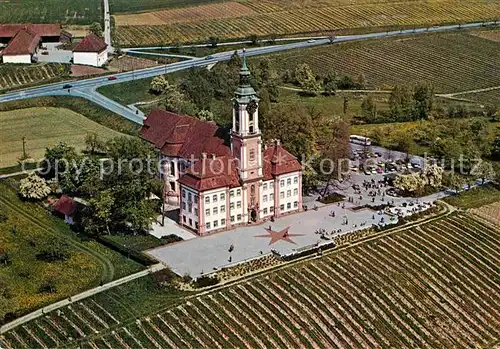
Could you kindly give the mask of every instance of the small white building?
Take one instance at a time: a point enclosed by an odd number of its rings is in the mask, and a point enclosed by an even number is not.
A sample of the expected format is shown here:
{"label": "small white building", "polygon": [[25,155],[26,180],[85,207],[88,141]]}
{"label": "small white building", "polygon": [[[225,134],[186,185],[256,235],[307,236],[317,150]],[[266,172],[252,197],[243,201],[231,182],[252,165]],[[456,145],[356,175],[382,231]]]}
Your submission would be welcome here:
{"label": "small white building", "polygon": [[94,34],[88,34],[73,50],[73,63],[75,64],[88,65],[92,66],[99,67],[105,64],[108,58],[108,50],[107,45],[102,38]]}

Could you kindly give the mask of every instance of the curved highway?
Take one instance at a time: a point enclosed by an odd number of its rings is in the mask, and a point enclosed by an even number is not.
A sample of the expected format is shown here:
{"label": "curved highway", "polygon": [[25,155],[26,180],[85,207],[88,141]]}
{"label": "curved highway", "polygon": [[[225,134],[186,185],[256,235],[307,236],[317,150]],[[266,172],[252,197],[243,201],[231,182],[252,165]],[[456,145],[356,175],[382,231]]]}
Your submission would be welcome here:
{"label": "curved highway", "polygon": [[[96,92],[98,87],[157,76],[191,68],[207,66],[223,61],[229,60],[233,54],[234,50],[224,52],[215,54],[202,58],[197,58],[187,61],[183,61],[170,64],[115,74],[116,80],[108,80],[108,76],[99,77],[83,80],[62,82],[43,86],[20,90],[2,95],[0,95],[0,103],[5,102],[38,97],[66,95],[85,98],[134,122],[142,124],[144,117],[141,113],[137,113],[126,107]],[[496,25],[496,22],[487,22],[485,23],[474,23],[459,25],[438,26],[429,28],[414,29],[343,36],[335,37],[334,43],[407,35],[413,35],[421,33],[446,31],[485,26]],[[293,49],[322,45],[330,43],[329,38],[272,46],[251,48],[246,50],[246,55],[251,56],[267,54]],[[63,88],[67,84],[71,85],[71,89]],[[242,50],[238,50],[238,54],[242,54]],[[134,52],[133,48],[129,52]]]}

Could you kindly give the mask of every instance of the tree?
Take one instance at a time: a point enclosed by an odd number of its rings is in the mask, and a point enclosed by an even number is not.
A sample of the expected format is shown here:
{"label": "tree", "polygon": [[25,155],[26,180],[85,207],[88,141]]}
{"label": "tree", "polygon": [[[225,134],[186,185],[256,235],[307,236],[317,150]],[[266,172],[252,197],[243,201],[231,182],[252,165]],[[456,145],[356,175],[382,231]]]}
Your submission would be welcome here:
{"label": "tree", "polygon": [[85,139],[86,151],[90,154],[95,154],[103,151],[104,147],[104,143],[95,132],[87,132]]}
{"label": "tree", "polygon": [[89,206],[85,208],[82,222],[87,233],[94,236],[100,235],[104,232],[111,234],[110,225],[112,221],[113,210],[115,201],[111,190],[108,189],[100,192],[94,197],[88,200]]}
{"label": "tree", "polygon": [[391,92],[389,99],[389,104],[390,114],[391,118],[395,121],[408,121],[411,119],[412,97],[411,93],[407,86],[402,86],[396,85]]}
{"label": "tree", "polygon": [[377,116],[377,108],[372,96],[371,95],[367,95],[363,100],[361,105],[362,113],[363,116],[368,123],[372,123],[376,120]]}
{"label": "tree", "polygon": [[269,93],[267,89],[262,87],[259,93],[260,100],[259,105],[259,114],[261,118],[265,118],[268,113],[270,112],[271,108],[271,102]]}
{"label": "tree", "polygon": [[309,65],[305,63],[298,65],[295,72],[295,77],[298,83],[301,87],[303,89],[308,93],[316,95],[321,89],[321,84],[317,80],[315,75]]}
{"label": "tree", "polygon": [[355,84],[357,89],[365,89],[366,87],[366,79],[364,74],[362,73],[360,74],[359,74],[356,80]]}
{"label": "tree", "polygon": [[416,119],[428,119],[429,115],[432,110],[434,97],[434,91],[432,86],[428,84],[423,83],[418,85],[414,88],[413,98],[414,100],[414,114]]}
{"label": "tree", "polygon": [[19,193],[23,198],[27,199],[40,200],[46,197],[50,194],[51,190],[49,186],[46,183],[44,179],[40,177],[33,173],[26,178],[20,180]]}
{"label": "tree", "polygon": [[485,106],[485,116],[489,118],[494,122],[496,121],[499,114],[498,107],[495,105],[490,103]]}
{"label": "tree", "polygon": [[333,71],[329,71],[326,75],[323,80],[323,88],[324,92],[328,95],[335,95],[335,93],[337,86],[337,74]]}
{"label": "tree", "polygon": [[251,34],[248,38],[248,39],[251,43],[251,45],[256,46],[259,44],[259,39],[257,35],[255,34]]}
{"label": "tree", "polygon": [[410,174],[401,174],[397,175],[394,181],[394,187],[407,193],[417,193],[422,192],[425,186],[425,178],[418,173],[412,173]]}
{"label": "tree", "polygon": [[214,121],[214,116],[212,112],[208,110],[203,109],[203,110],[198,111],[197,116],[200,120],[209,121]]}
{"label": "tree", "polygon": [[170,89],[172,88],[172,87],[167,79],[164,75],[160,75],[153,78],[150,84],[150,90],[157,95],[164,94]]}
{"label": "tree", "polygon": [[103,30],[101,24],[98,22],[94,22],[90,25],[89,29],[90,33],[94,34],[100,37],[104,36],[103,35]]}
{"label": "tree", "polygon": [[487,179],[494,179],[495,177],[495,172],[493,168],[493,166],[490,162],[483,160],[480,159],[477,164],[473,167],[470,173],[472,175],[477,179],[480,179],[483,184],[484,184]]}
{"label": "tree", "polygon": [[43,161],[42,170],[39,172],[46,178],[54,178],[59,179],[60,174],[64,173],[69,165],[76,157],[76,152],[75,148],[70,146],[63,142],[60,142],[55,146],[51,148],[46,148],[45,157],[45,161]]}
{"label": "tree", "polygon": [[219,38],[215,36],[211,36],[210,38],[209,36],[209,42],[210,46],[214,48],[217,47],[217,46],[219,42]]}

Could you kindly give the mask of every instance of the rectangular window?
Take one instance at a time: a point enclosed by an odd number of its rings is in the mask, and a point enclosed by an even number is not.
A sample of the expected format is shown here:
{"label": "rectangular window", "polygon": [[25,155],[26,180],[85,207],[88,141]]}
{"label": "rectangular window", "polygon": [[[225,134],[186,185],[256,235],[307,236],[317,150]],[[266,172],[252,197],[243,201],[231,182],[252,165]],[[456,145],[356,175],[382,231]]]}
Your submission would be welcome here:
{"label": "rectangular window", "polygon": [[237,189],[236,195],[239,196],[241,195],[241,189]]}
{"label": "rectangular window", "polygon": [[291,178],[288,178],[287,180],[287,184],[288,186],[291,185]]}
{"label": "rectangular window", "polygon": [[267,195],[263,195],[263,202],[267,202],[268,198],[268,196]]}
{"label": "rectangular window", "polygon": [[238,201],[237,204],[237,208],[241,208],[241,201]]}
{"label": "rectangular window", "polygon": [[170,174],[171,176],[175,176],[175,162],[172,161],[170,165]]}
{"label": "rectangular window", "polygon": [[216,220],[217,221],[213,221],[213,226],[214,228],[218,227],[218,221]]}
{"label": "rectangular window", "polygon": [[194,210],[194,213],[197,217],[198,215],[198,210],[196,207]]}
{"label": "rectangular window", "polygon": [[189,226],[190,226],[194,225],[192,224],[192,220],[190,217],[189,222]]}
{"label": "rectangular window", "polygon": [[210,203],[210,197],[208,196],[206,197],[205,198],[205,203],[208,204]]}
{"label": "rectangular window", "polygon": [[182,190],[182,197],[185,198],[186,198],[186,192],[183,188]]}
{"label": "rectangular window", "polygon": [[298,190],[296,187],[294,190],[294,196],[298,195]]}
{"label": "rectangular window", "polygon": [[241,214],[238,214],[237,217],[237,221],[240,221],[242,218]]}
{"label": "rectangular window", "polygon": [[205,211],[205,215],[208,216],[210,216],[210,209],[206,209]]}
{"label": "rectangular window", "polygon": [[195,222],[195,228],[198,229],[199,228],[198,223],[199,222]]}
{"label": "rectangular window", "polygon": [[221,201],[225,200],[225,193],[221,193],[220,195],[220,199]]}
{"label": "rectangular window", "polygon": [[184,202],[183,201],[182,206],[183,210],[186,210],[186,203]]}
{"label": "rectangular window", "polygon": [[296,201],[294,201],[294,208],[297,208],[298,206],[298,202]]}
{"label": "rectangular window", "polygon": [[274,201],[274,194],[271,194],[269,195],[270,201]]}
{"label": "rectangular window", "polygon": [[234,190],[231,190],[230,192],[230,196],[231,198],[234,197]]}
{"label": "rectangular window", "polygon": [[263,214],[266,215],[267,215],[268,211],[268,209],[266,208],[263,209]]}
{"label": "rectangular window", "polygon": [[252,150],[250,150],[249,155],[249,161],[253,162],[254,160],[255,162],[255,152],[252,148]]}
{"label": "rectangular window", "polygon": [[212,202],[217,202],[217,195],[213,195],[212,200]]}
{"label": "rectangular window", "polygon": [[283,191],[281,192],[280,193],[280,198],[283,199],[285,198],[285,192]]}
{"label": "rectangular window", "polygon": [[194,197],[194,203],[197,204],[198,202],[198,197],[196,194]]}
{"label": "rectangular window", "polygon": [[281,204],[280,206],[280,210],[283,211],[285,206],[283,205],[285,204]]}
{"label": "rectangular window", "polygon": [[264,183],[263,186],[263,190],[266,191],[268,186],[267,187],[267,183]]}
{"label": "rectangular window", "polygon": [[287,209],[291,209],[291,203],[289,203],[291,202],[287,203]]}
{"label": "rectangular window", "polygon": [[219,208],[215,207],[213,209],[213,214],[216,215],[218,214],[218,209]]}
{"label": "rectangular window", "polygon": [[187,216],[183,215],[183,222],[186,223],[186,217]]}
{"label": "rectangular window", "polygon": [[191,202],[189,205],[188,203],[188,209],[189,213],[192,213],[192,209],[193,209]]}
{"label": "rectangular window", "polygon": [[223,213],[225,212],[225,205],[222,205],[220,208],[220,212]]}
{"label": "rectangular window", "polygon": [[221,226],[225,226],[226,224],[226,220],[225,219],[221,219]]}
{"label": "rectangular window", "polygon": [[274,206],[271,206],[270,208],[270,212],[273,213],[274,211]]}
{"label": "rectangular window", "polygon": [[280,187],[284,187],[285,186],[285,182],[286,181],[282,180],[280,182]]}
{"label": "rectangular window", "polygon": [[274,189],[274,182],[270,182],[270,189]]}
{"label": "rectangular window", "polygon": [[192,194],[190,193],[188,193],[188,201],[192,201]]}
{"label": "rectangular window", "polygon": [[235,221],[235,217],[233,216],[230,217],[231,222],[234,222]]}
{"label": "rectangular window", "polygon": [[291,190],[287,190],[287,197],[290,197],[291,195]]}
{"label": "rectangular window", "polygon": [[176,189],[176,183],[174,182],[170,182],[170,186],[172,191],[175,191]]}
{"label": "rectangular window", "polygon": [[210,222],[207,222],[206,225],[206,229],[210,229],[211,227]]}
{"label": "rectangular window", "polygon": [[298,184],[298,176],[295,176],[294,179],[294,184]]}
{"label": "rectangular window", "polygon": [[230,205],[230,209],[233,210],[234,208],[234,202],[231,202]]}

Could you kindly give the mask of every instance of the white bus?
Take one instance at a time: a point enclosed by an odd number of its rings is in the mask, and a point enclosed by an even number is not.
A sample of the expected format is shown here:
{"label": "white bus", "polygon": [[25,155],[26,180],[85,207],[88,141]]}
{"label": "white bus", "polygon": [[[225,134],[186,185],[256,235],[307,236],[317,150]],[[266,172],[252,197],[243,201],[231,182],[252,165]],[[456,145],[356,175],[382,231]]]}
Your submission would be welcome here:
{"label": "white bus", "polygon": [[365,137],[356,135],[350,135],[350,143],[367,146],[371,146],[371,142],[370,138]]}

